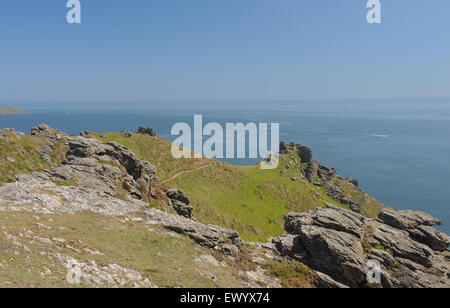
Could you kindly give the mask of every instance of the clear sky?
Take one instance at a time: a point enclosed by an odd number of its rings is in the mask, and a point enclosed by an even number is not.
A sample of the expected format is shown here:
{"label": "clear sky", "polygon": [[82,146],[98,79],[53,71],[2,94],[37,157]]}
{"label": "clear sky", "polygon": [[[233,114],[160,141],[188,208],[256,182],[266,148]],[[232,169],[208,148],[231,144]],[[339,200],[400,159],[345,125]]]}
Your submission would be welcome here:
{"label": "clear sky", "polygon": [[366,22],[366,0],[82,0],[82,25],[66,24],[66,0],[0,0],[0,104],[39,102],[210,101],[245,100],[282,100],[317,99],[450,97],[450,0],[382,0],[382,25],[371,25]]}

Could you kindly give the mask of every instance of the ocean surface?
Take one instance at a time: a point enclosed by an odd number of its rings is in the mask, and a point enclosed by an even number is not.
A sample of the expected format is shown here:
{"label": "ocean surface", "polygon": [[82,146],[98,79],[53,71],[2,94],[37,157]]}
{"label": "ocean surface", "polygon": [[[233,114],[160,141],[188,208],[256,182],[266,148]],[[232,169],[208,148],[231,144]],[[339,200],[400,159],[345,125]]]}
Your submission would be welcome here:
{"label": "ocean surface", "polygon": [[[88,104],[66,107],[62,105],[28,105],[18,106],[30,110],[33,114],[21,115],[0,115],[0,128],[10,127],[29,134],[31,127],[44,123],[70,134],[77,135],[83,130],[91,130],[101,133],[125,129],[136,131],[139,126],[152,126],[161,137],[172,140],[176,137],[170,135],[172,125],[178,122],[192,123],[194,114],[202,114],[204,124],[208,122],[233,122],[280,123],[280,139],[305,144],[312,148],[314,157],[323,165],[336,168],[340,176],[357,178],[364,190],[385,204],[398,209],[408,209],[426,211],[443,221],[443,226],[437,228],[450,235],[450,100],[416,101],[407,101],[298,102],[230,103],[215,104],[197,103],[163,104],[114,104],[93,105]],[[252,160],[230,160],[233,164],[250,164],[257,162]]]}

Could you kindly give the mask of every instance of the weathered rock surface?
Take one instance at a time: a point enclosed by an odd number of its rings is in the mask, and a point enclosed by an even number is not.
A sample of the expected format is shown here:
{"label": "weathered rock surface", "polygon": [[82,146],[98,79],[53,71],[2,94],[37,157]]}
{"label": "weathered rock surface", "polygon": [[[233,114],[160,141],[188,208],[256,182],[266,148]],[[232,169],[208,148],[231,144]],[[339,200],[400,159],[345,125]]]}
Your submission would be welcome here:
{"label": "weathered rock surface", "polygon": [[386,209],[381,211],[379,217],[384,223],[394,228],[406,231],[409,235],[412,238],[416,241],[424,244],[430,247],[431,249],[439,251],[446,251],[450,243],[450,237],[444,234],[431,227],[441,225],[441,222],[427,213],[421,212],[415,212],[408,210],[397,211],[390,209]]}
{"label": "weathered rock surface", "polygon": [[[449,237],[429,227],[439,221],[425,213],[417,213],[409,211],[405,213],[391,209],[384,211],[380,216],[380,221],[367,218],[361,215],[327,203],[326,207],[305,213],[290,213],[285,216],[285,228],[288,234],[270,240],[281,255],[286,255],[302,262],[321,273],[318,286],[323,287],[367,287],[367,275],[370,269],[368,260],[376,260],[381,264],[380,278],[382,287],[450,287],[450,263],[441,252]],[[386,218],[386,211],[389,211],[389,225],[384,222]],[[395,225],[402,228],[396,228],[391,225]]]}
{"label": "weathered rock surface", "polygon": [[154,208],[145,210],[145,214],[157,221],[165,228],[172,231],[189,236],[192,239],[197,243],[208,248],[213,248],[229,254],[237,254],[239,246],[243,243],[239,236],[239,234],[235,231],[212,225],[204,225],[194,220],[172,214],[155,209]]}
{"label": "weathered rock surface", "polygon": [[37,151],[44,161],[51,163],[52,161],[51,156],[55,149],[58,142],[63,139],[66,135],[59,131],[54,129],[49,126],[45,124],[41,124],[41,125],[37,127],[33,127],[31,130],[31,136],[39,136],[44,137]]}
{"label": "weathered rock surface", "polygon": [[64,136],[68,148],[65,161],[60,165],[43,172],[32,174],[37,178],[56,181],[88,188],[95,187],[102,192],[116,197],[118,188],[123,188],[133,197],[139,199],[145,199],[146,192],[150,190],[149,184],[160,181],[156,176],[156,167],[145,161],[140,160],[135,154],[125,147],[116,143],[105,143],[94,138]]}
{"label": "weathered rock surface", "polygon": [[166,194],[170,201],[170,204],[178,214],[187,218],[192,218],[192,211],[193,209],[191,205],[190,207],[190,201],[182,190],[170,189]]}
{"label": "weathered rock surface", "polygon": [[415,228],[422,225],[425,226],[432,226],[441,225],[441,222],[427,213],[421,212],[414,212],[410,210],[406,210],[398,211],[391,209],[385,209],[380,212],[379,217],[383,222],[391,226],[402,230],[406,230]]}

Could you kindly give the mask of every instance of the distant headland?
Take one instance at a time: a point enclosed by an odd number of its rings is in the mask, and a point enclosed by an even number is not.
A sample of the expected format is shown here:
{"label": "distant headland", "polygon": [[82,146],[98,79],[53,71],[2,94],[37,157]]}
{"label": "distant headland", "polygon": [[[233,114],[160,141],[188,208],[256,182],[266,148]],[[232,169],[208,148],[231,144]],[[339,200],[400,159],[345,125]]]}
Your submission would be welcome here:
{"label": "distant headland", "polygon": [[29,111],[25,111],[19,108],[15,107],[0,106],[0,115],[17,114],[27,114],[31,113]]}

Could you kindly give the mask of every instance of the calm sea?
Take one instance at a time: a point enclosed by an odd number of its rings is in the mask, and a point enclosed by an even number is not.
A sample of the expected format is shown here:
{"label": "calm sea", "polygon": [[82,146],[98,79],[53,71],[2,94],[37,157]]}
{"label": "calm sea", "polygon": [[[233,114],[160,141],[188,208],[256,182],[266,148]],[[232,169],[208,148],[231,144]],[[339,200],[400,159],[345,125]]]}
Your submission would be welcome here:
{"label": "calm sea", "polygon": [[[140,126],[152,126],[160,136],[173,140],[170,131],[173,124],[177,122],[193,122],[193,114],[203,114],[204,123],[212,121],[221,123],[230,122],[280,122],[281,140],[292,141],[310,146],[316,159],[323,164],[337,169],[341,176],[358,178],[364,190],[382,202],[394,208],[427,211],[443,221],[444,225],[439,229],[450,235],[450,100],[437,101],[327,102],[294,102],[205,104],[196,103],[147,105],[143,104],[103,105],[88,105],[66,108],[60,106],[40,105],[21,106],[30,110],[33,114],[0,116],[0,128],[11,127],[29,134],[31,127],[44,123],[70,134],[77,135],[83,130],[90,130],[102,133],[127,129],[134,132]],[[240,161],[232,160],[233,163],[247,164],[255,162],[248,160]]]}

